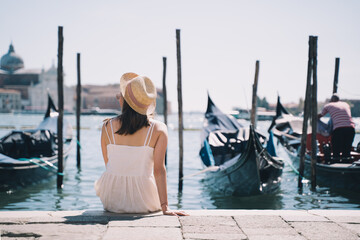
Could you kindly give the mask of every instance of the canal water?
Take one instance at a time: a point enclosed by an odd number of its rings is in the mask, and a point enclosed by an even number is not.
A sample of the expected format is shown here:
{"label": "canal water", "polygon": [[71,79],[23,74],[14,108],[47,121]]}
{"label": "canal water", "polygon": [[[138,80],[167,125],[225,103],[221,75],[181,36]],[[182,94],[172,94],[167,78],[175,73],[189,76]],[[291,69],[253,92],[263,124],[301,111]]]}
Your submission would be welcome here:
{"label": "canal water", "polygon": [[[183,191],[179,193],[178,188],[178,149],[177,114],[169,115],[169,136],[167,172],[168,180],[168,195],[170,207],[174,209],[360,209],[360,193],[334,191],[324,187],[317,187],[316,191],[311,191],[309,182],[305,184],[301,192],[297,187],[297,175],[287,163],[282,176],[281,189],[273,194],[248,197],[225,197],[211,191],[203,180],[204,175],[200,174],[184,179]],[[64,188],[58,191],[56,187],[56,177],[44,182],[38,183],[22,189],[17,189],[0,192],[0,210],[69,210],[102,209],[102,205],[94,190],[94,181],[98,179],[105,169],[100,146],[100,132],[103,120],[107,116],[81,116],[81,136],[82,156],[81,171],[76,168],[76,148],[74,147],[66,163],[64,182]],[[198,172],[203,169],[198,153],[200,146],[200,136],[203,119],[203,113],[185,113],[184,118],[184,126],[186,130],[184,134],[184,175],[188,176]],[[12,129],[22,129],[34,127],[42,120],[43,115],[32,115],[0,114],[0,138]],[[260,121],[257,127],[265,133],[271,121]],[[278,156],[285,158],[286,163],[290,161],[279,144],[277,150]],[[66,119],[75,127],[75,115],[65,115]],[[360,118],[356,118],[356,129],[360,129]],[[356,134],[354,144],[360,142],[360,135]],[[156,118],[162,121],[162,115]]]}

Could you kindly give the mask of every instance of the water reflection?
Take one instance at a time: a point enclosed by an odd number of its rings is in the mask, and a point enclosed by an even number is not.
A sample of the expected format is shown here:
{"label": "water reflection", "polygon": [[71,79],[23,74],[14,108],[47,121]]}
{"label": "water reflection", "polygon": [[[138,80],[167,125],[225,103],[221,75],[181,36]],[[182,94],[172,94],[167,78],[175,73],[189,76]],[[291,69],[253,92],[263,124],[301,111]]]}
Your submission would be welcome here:
{"label": "water reflection", "polygon": [[317,189],[313,191],[311,190],[311,186],[306,186],[307,188],[300,194],[294,197],[295,202],[294,207],[298,209],[332,209],[343,208],[343,206],[347,206],[349,208],[360,208],[360,193],[349,192],[347,191],[343,191],[322,187],[317,187]]}
{"label": "water reflection", "polygon": [[182,201],[182,195],[183,195],[182,191],[179,191],[177,197],[178,203],[177,201],[176,208],[178,209],[182,209],[183,208]]}
{"label": "water reflection", "polygon": [[[0,209],[11,209],[22,210],[20,209],[26,210],[30,207],[36,207],[43,204],[41,199],[37,198],[38,194],[45,189],[56,189],[56,178],[51,178],[48,180],[44,181],[31,185],[30,185],[25,188],[8,189],[0,192]],[[17,204],[20,203],[20,206]]]}
{"label": "water reflection", "polygon": [[[73,188],[75,192],[81,192],[81,186],[82,176],[82,172],[80,168],[78,168],[74,177],[74,186]],[[77,201],[80,201],[80,197],[82,196],[78,195],[75,195],[75,200],[73,204],[71,205],[76,206]]]}
{"label": "water reflection", "polygon": [[54,208],[56,210],[62,210],[62,205],[61,203],[64,197],[63,193],[63,189],[57,189],[57,192],[54,197],[55,197]]}
{"label": "water reflection", "polygon": [[211,202],[214,206],[214,208],[225,209],[283,209],[284,205],[282,201],[283,198],[281,193],[279,190],[277,193],[252,196],[243,197],[229,196],[224,196],[224,194],[215,190],[210,186],[205,181],[201,181],[204,186],[203,197],[206,198],[210,198]]}
{"label": "water reflection", "polygon": [[265,195],[254,196],[248,197],[232,197],[212,196],[211,198],[212,202],[216,208],[225,209],[283,209],[284,204],[282,202],[282,197],[281,195],[273,194],[267,194]]}

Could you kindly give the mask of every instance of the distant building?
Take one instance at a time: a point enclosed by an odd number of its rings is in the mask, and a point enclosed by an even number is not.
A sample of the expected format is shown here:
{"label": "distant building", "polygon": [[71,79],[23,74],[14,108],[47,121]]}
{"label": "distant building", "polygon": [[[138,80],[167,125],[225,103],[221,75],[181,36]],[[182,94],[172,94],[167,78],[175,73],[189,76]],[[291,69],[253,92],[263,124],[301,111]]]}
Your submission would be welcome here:
{"label": "distant building", "polygon": [[[91,109],[95,108],[106,109],[110,109],[119,110],[120,108],[118,100],[116,98],[116,94],[120,93],[120,88],[119,84],[113,84],[109,85],[101,85],[103,86],[95,85],[82,85],[82,109]],[[156,112],[159,114],[163,114],[163,95],[161,90],[157,88],[157,101]],[[170,114],[171,109],[171,105],[168,101],[168,113]]]}
{"label": "distant building", "polygon": [[21,100],[22,108],[30,105],[28,90],[28,87],[32,84],[37,84],[39,81],[39,75],[41,71],[36,69],[24,69],[24,61],[20,56],[16,54],[14,48],[11,43],[9,47],[8,53],[2,56],[0,62],[0,88],[11,89],[19,91],[21,94]]}
{"label": "distant building", "polygon": [[[39,81],[36,85],[32,85],[28,88],[30,103],[32,104],[26,109],[33,111],[45,111],[47,107],[47,94],[50,94],[56,106],[58,106],[57,79],[57,69],[53,64],[52,67],[46,71],[42,70],[39,76]],[[70,87],[64,86],[64,110],[72,113],[75,109],[75,102],[74,98],[75,94],[75,89]]]}
{"label": "distant building", "polygon": [[[51,68],[47,70],[42,69],[25,69],[25,65],[23,60],[15,51],[13,44],[10,44],[8,52],[0,58],[0,88],[7,90],[15,90],[20,96],[20,109],[25,110],[38,112],[45,111],[47,106],[47,94],[49,93],[52,97],[56,106],[58,101],[57,92],[57,69],[53,64]],[[82,108],[87,110],[97,108],[119,110],[120,108],[119,103],[115,96],[119,91],[119,84],[102,86],[96,85],[82,85]],[[64,86],[64,110],[72,113],[75,109],[75,95],[76,87],[70,87]],[[158,89],[158,94],[156,112],[159,114],[163,114],[163,96],[162,91]],[[168,113],[170,113],[171,109],[170,103],[168,101]],[[11,105],[13,109],[18,109],[19,105]]]}
{"label": "distant building", "polygon": [[83,109],[91,109],[95,108],[106,109],[113,109],[117,110],[120,109],[119,103],[117,99],[116,98],[116,94],[119,93],[119,84],[114,84],[112,85],[83,85],[82,88],[82,105]]}
{"label": "distant building", "polygon": [[14,110],[20,110],[21,108],[21,95],[19,91],[15,90],[8,89],[4,89],[0,88],[0,112],[5,113],[11,112]]}
{"label": "distant building", "polygon": [[[23,59],[17,54],[15,52],[13,44],[10,44],[8,52],[0,58],[0,88],[16,90],[20,92],[21,100],[21,110],[41,111],[45,110],[47,105],[47,92],[49,92],[53,98],[56,105],[57,103],[57,71],[54,65],[48,70],[46,71],[39,69],[25,69]],[[74,91],[70,88],[64,86],[64,110],[73,111],[74,105]]]}

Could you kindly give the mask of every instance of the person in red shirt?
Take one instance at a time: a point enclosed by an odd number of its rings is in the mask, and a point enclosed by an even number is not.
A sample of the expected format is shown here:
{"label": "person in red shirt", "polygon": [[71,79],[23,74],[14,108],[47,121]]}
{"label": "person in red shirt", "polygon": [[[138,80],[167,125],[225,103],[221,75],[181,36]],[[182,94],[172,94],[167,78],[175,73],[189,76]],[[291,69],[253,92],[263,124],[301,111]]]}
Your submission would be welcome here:
{"label": "person in red shirt", "polygon": [[339,97],[335,92],[332,96],[329,103],[325,105],[322,111],[318,116],[320,118],[328,113],[329,113],[333,123],[333,130],[331,136],[331,141],[333,153],[333,157],[340,157],[340,153],[342,153],[342,157],[350,157],[351,147],[352,149],[352,144],[355,134],[355,125],[352,119],[351,114],[350,106],[346,102],[340,101]]}

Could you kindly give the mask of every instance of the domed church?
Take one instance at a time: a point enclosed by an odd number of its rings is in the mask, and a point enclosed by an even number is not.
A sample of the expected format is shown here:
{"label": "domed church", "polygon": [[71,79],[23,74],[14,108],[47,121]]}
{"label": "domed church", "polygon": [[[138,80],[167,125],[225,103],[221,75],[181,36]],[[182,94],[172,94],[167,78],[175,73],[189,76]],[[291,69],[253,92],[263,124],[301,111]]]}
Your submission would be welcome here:
{"label": "domed church", "polygon": [[24,68],[24,63],[21,57],[15,53],[14,47],[11,43],[10,46],[7,54],[6,54],[1,58],[0,63],[1,69],[12,73],[13,72],[19,69]]}
{"label": "domed church", "polygon": [[35,84],[39,83],[39,76],[42,70],[38,69],[25,69],[23,59],[19,55],[15,53],[15,50],[13,44],[10,44],[9,49],[7,53],[1,57],[0,62],[0,88],[16,90],[21,93],[21,102],[22,108],[30,105],[28,89],[31,84]]}

